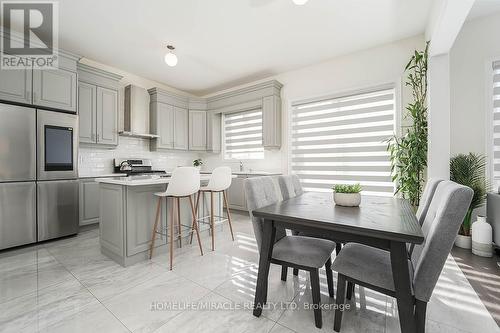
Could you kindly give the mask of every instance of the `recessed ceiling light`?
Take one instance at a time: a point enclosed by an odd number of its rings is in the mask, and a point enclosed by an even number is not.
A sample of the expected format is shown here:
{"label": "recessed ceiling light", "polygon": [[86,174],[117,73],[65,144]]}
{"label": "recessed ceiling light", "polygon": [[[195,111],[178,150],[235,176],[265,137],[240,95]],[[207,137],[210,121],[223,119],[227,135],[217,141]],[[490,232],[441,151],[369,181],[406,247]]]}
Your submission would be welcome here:
{"label": "recessed ceiling light", "polygon": [[175,49],[175,47],[171,45],[167,45],[168,50],[169,50],[167,54],[165,55],[164,60],[167,65],[171,67],[177,66],[176,65],[178,61],[177,57],[173,52]]}
{"label": "recessed ceiling light", "polygon": [[303,5],[307,3],[309,1],[307,0],[292,0],[294,4],[299,5]]}

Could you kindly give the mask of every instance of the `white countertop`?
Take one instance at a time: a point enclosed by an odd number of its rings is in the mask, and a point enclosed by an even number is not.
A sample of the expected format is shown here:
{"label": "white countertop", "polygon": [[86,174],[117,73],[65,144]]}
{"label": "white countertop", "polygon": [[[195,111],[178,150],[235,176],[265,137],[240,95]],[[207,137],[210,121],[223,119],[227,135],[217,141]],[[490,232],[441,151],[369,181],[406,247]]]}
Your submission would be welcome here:
{"label": "white countertop", "polygon": [[108,174],[81,174],[77,177],[80,178],[99,178],[116,177],[125,177],[128,175],[124,173],[110,173]]}
{"label": "white countertop", "polygon": [[[127,186],[139,186],[150,185],[167,184],[171,181],[171,177],[164,177],[149,175],[144,176],[119,177],[105,178],[98,178],[94,181],[101,183],[108,184],[122,185]],[[208,182],[210,178],[210,174],[201,174],[199,179],[203,182]],[[237,176],[233,175],[233,178]]]}

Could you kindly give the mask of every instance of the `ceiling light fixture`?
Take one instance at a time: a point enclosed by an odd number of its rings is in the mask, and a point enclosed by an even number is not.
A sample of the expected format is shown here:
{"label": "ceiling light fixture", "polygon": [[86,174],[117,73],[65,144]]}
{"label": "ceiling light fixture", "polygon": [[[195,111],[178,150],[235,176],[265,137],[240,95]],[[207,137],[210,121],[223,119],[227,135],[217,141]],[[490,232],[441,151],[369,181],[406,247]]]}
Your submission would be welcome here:
{"label": "ceiling light fixture", "polygon": [[167,45],[168,50],[169,50],[167,54],[165,55],[164,60],[167,65],[171,67],[172,67],[176,66],[178,61],[177,57],[173,52],[175,49],[175,47],[171,45]]}
{"label": "ceiling light fixture", "polygon": [[294,4],[299,5],[303,5],[307,3],[309,1],[307,0],[292,0]]}

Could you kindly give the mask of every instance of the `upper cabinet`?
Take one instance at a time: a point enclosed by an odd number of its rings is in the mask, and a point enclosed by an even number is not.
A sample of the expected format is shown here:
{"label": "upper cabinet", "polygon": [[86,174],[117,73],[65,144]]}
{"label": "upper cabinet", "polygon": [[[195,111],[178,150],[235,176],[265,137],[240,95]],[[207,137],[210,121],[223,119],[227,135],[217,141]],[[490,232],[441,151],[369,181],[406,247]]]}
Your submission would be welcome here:
{"label": "upper cabinet", "polygon": [[65,52],[59,51],[59,59],[58,68],[52,69],[34,69],[30,68],[26,69],[10,70],[0,69],[0,100],[10,102],[14,102],[36,106],[44,108],[77,113],[77,78],[76,65],[78,58]]}
{"label": "upper cabinet", "polygon": [[189,112],[189,150],[193,150],[204,151],[207,149],[207,134],[206,136],[207,128],[207,111],[191,110]]}
{"label": "upper cabinet", "polygon": [[[209,151],[219,152],[218,145],[220,138],[213,135],[216,133],[220,133],[220,129],[214,127],[220,127],[221,115],[226,113],[230,113],[256,109],[262,110],[263,118],[262,141],[265,149],[279,149],[281,146],[281,114],[282,104],[280,95],[281,93],[282,84],[275,80],[271,80],[251,86],[213,96],[207,99],[208,107],[208,112],[213,119],[208,121],[208,143]],[[212,150],[213,147],[217,148]]]}
{"label": "upper cabinet", "polygon": [[265,149],[279,149],[281,145],[281,112],[282,104],[280,96],[282,84],[274,80],[252,86],[206,98],[200,98],[184,96],[156,88],[149,89],[150,99],[150,127],[152,134],[157,134],[158,138],[151,139],[151,150],[171,149],[182,150],[203,151],[215,153],[220,153],[222,144],[222,118],[225,113],[229,113],[255,109],[260,109],[263,113],[263,126],[262,133],[263,145]]}
{"label": "upper cabinet", "polygon": [[206,135],[207,141],[206,148],[207,152],[217,153],[221,153],[222,139],[222,115],[219,113],[207,112],[206,120],[207,124],[207,137]]}
{"label": "upper cabinet", "polygon": [[92,84],[88,84],[84,82],[79,82],[78,89],[78,95],[79,103],[78,101],[79,124],[79,135],[80,143],[90,143],[88,144],[96,143],[97,115],[96,111],[97,105],[96,99],[97,93],[97,87]]}
{"label": "upper cabinet", "polygon": [[151,103],[150,110],[150,129],[151,133],[160,136],[156,139],[151,140],[151,150],[166,149],[174,149],[174,106],[162,103]]}
{"label": "upper cabinet", "polygon": [[170,92],[164,91],[157,88],[148,89],[150,96],[150,132],[159,136],[159,137],[151,140],[150,149],[154,151],[167,149],[170,150],[189,150],[188,100],[188,98],[184,96],[174,94]]}
{"label": "upper cabinet", "polygon": [[78,84],[78,96],[79,126],[80,144],[88,144],[112,147],[118,145],[118,111],[119,81],[122,77],[118,75],[82,64],[78,64],[79,83]]}
{"label": "upper cabinet", "polygon": [[271,149],[279,149],[281,146],[281,97],[273,95],[264,97],[262,102],[263,120],[263,144],[264,148]]}
{"label": "upper cabinet", "polygon": [[32,69],[18,69],[14,70],[0,69],[0,100],[20,103],[27,104],[31,104],[32,100]]}
{"label": "upper cabinet", "polygon": [[54,70],[33,70],[33,104],[39,106],[47,108],[62,110],[73,112],[77,112],[77,74],[78,73],[63,69],[58,69]]}

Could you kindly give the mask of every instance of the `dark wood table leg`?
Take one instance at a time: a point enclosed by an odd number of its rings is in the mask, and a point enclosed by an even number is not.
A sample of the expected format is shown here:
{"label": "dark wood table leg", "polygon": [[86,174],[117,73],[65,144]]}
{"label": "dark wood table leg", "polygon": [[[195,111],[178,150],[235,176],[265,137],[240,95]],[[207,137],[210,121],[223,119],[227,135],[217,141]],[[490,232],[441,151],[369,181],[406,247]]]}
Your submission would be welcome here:
{"label": "dark wood table leg", "polygon": [[262,247],[260,253],[258,274],[255,294],[253,316],[259,317],[262,312],[262,308],[266,301],[267,295],[267,286],[270,264],[276,231],[273,221],[269,220],[264,220],[262,238]]}
{"label": "dark wood table leg", "polygon": [[392,241],[390,245],[390,253],[393,277],[398,308],[401,331],[404,333],[416,333],[416,327],[414,313],[414,300],[411,292],[410,277],[408,265],[408,260],[406,244],[401,242]]}

